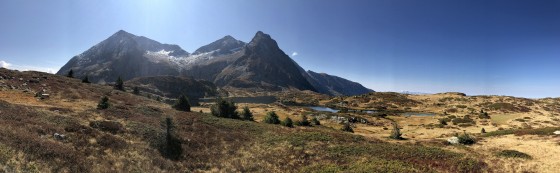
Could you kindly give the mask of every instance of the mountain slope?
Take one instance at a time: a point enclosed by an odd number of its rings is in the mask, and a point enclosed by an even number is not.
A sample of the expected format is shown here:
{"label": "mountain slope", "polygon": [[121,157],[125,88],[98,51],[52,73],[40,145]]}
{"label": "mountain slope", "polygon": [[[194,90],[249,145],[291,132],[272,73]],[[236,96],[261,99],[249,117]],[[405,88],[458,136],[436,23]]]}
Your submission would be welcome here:
{"label": "mountain slope", "polygon": [[292,89],[315,91],[331,95],[347,95],[362,94],[370,91],[359,84],[336,77],[321,75],[311,76],[292,59],[281,50],[275,40],[269,35],[259,31],[249,43],[237,40],[231,36],[227,36],[197,49],[194,53],[190,54],[176,45],[163,44],[145,37],[134,35],[121,30],[81,54],[74,57],[56,73],[60,75],[64,75],[73,69],[75,77],[81,78],[87,75],[92,82],[97,83],[114,82],[120,75],[125,81],[136,77],[159,76],[188,76],[209,81],[220,87],[248,88],[253,89],[273,91]]}
{"label": "mountain slope", "polygon": [[145,37],[136,36],[121,30],[114,34],[110,37],[89,49],[83,53],[74,57],[59,70],[56,74],[63,75],[72,69],[75,76],[81,78],[87,74],[91,82],[102,83],[115,81],[119,75],[125,80],[140,76],[165,75],[179,75],[177,63],[172,62],[173,58],[178,58],[188,56],[189,54],[176,45],[163,44]]}
{"label": "mountain slope", "polygon": [[220,86],[229,86],[243,88],[250,88],[255,87],[270,90],[278,90],[288,88],[293,88],[301,90],[309,90],[316,91],[315,89],[305,78],[299,71],[299,65],[295,62],[279,48],[275,40],[272,39],[269,35],[259,31],[256,34],[249,44],[248,44],[240,51],[244,53],[234,62],[223,69],[221,73],[216,76],[215,83]]}
{"label": "mountain slope", "polygon": [[356,82],[350,81],[346,79],[336,76],[330,75],[323,73],[318,73],[311,71],[307,71],[308,79],[313,86],[321,93],[338,96],[341,95],[351,96],[352,95],[359,95],[371,92],[375,92],[372,90],[367,88]]}

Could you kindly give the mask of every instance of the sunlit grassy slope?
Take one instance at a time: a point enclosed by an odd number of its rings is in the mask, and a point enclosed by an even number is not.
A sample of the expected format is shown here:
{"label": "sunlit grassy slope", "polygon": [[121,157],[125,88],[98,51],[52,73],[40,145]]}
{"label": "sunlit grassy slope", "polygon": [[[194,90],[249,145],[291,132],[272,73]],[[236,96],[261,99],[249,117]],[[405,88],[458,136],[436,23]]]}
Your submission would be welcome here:
{"label": "sunlit grassy slope", "polygon": [[[109,86],[82,83],[76,79],[35,72],[20,72],[0,69],[0,151],[0,172],[483,172],[487,165],[476,158],[438,148],[419,145],[389,143],[321,126],[288,128],[277,125],[270,125],[262,123],[219,118],[208,114],[176,111],[165,104],[126,92],[115,90]],[[165,141],[165,129],[163,121],[167,117],[171,117],[175,126],[174,133],[181,143],[182,152],[177,159],[169,158],[160,150]],[[100,110],[95,107],[102,96],[107,96],[111,105],[108,109]],[[49,97],[41,100],[36,97],[36,93],[43,89]],[[55,139],[54,133],[66,135],[64,139]]]}

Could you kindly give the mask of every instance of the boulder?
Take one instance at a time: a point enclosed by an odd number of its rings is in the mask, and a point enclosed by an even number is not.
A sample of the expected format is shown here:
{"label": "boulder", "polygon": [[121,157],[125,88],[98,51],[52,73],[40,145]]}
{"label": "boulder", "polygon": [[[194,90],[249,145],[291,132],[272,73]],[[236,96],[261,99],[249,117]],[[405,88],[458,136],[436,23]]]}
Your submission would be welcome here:
{"label": "boulder", "polygon": [[451,144],[459,144],[459,138],[454,136],[455,137],[452,137],[448,139],[447,138],[447,142],[449,142]]}
{"label": "boulder", "polygon": [[560,131],[556,131],[552,133],[555,133],[553,134],[560,135]]}
{"label": "boulder", "polygon": [[57,133],[54,133],[53,137],[57,140],[63,140],[67,137],[65,135]]}

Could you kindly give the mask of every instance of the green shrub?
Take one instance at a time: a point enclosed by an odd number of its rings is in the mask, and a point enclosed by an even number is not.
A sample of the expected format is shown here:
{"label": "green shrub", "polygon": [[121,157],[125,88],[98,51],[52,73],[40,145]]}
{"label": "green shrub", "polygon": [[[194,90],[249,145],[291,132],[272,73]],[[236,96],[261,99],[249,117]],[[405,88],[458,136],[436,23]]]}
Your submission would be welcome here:
{"label": "green shrub", "polygon": [[181,111],[185,111],[190,112],[191,110],[191,106],[189,102],[187,97],[185,95],[181,95],[178,99],[176,103],[173,106],[174,109]]}
{"label": "green shrub", "polygon": [[[449,125],[447,123],[448,119],[439,119],[439,123],[442,125]],[[447,121],[446,122],[446,120],[447,120]]]}
{"label": "green shrub", "polygon": [[396,122],[393,122],[392,124],[393,128],[390,136],[391,139],[394,139],[401,140],[405,138],[402,138],[402,135],[398,126]]}
{"label": "green shrub", "polygon": [[133,94],[138,95],[140,94],[139,88],[138,87],[134,87],[133,92]]}
{"label": "green shrub", "polygon": [[272,112],[268,112],[266,116],[265,117],[263,122],[265,123],[272,124],[280,124],[280,121],[278,116],[273,110]]}
{"label": "green shrub", "polygon": [[288,117],[286,117],[281,123],[283,126],[290,127],[290,128],[293,127],[293,123],[292,119],[291,119]]}
{"label": "green shrub", "polygon": [[469,135],[465,132],[463,134],[458,136],[459,142],[461,144],[467,145],[471,145],[475,143],[476,143],[475,139]]}
{"label": "green shrub", "polygon": [[112,121],[93,121],[89,123],[90,127],[95,128],[100,130],[109,132],[113,134],[115,134],[124,130],[123,126],[118,122]]}
{"label": "green shrub", "polygon": [[515,150],[503,150],[499,152],[498,151],[497,155],[503,157],[516,158],[527,159],[531,159],[533,158],[529,155],[525,153],[520,152]]}
{"label": "green shrub", "polygon": [[100,101],[97,106],[98,109],[105,109],[109,108],[110,104],[108,100],[109,100],[108,97],[104,96]]}
{"label": "green shrub", "polygon": [[306,115],[302,115],[301,121],[300,119],[298,122],[297,120],[296,125],[301,126],[311,126],[311,121],[310,123]]}
{"label": "green shrub", "polygon": [[321,125],[319,120],[315,117],[313,117],[311,121],[314,125]]}
{"label": "green shrub", "polygon": [[230,101],[227,101],[223,99],[219,98],[220,99],[217,99],[215,104],[211,106],[211,111],[212,115],[219,117],[227,118],[238,119],[240,118],[237,111],[237,107],[234,102]]}
{"label": "green shrub", "polygon": [[344,131],[353,133],[354,132],[352,126],[351,128],[350,123],[345,123],[341,130]]}
{"label": "green shrub", "polygon": [[487,112],[482,112],[484,113],[480,113],[479,116],[480,119],[490,119],[491,118],[488,114]]}

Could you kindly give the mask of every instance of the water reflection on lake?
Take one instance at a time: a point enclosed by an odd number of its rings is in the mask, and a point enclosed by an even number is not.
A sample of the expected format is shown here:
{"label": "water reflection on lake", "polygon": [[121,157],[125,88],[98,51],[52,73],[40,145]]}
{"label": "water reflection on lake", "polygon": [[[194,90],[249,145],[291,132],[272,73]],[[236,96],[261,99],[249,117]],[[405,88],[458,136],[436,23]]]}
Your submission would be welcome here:
{"label": "water reflection on lake", "polygon": [[308,107],[316,111],[328,112],[335,113],[339,111],[339,110],[334,109],[326,107],[318,106],[312,106]]}

